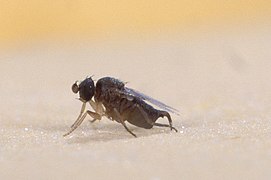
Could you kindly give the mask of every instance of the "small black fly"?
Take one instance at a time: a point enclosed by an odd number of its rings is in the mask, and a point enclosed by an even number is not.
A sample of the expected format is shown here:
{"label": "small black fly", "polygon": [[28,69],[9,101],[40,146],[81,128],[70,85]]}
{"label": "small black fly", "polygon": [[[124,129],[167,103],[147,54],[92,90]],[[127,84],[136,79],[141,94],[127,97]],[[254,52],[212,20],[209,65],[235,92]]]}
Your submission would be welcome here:
{"label": "small black fly", "polygon": [[[117,79],[110,77],[105,77],[98,80],[95,87],[94,82],[90,76],[80,83],[79,84],[77,80],[72,86],[72,90],[75,94],[79,92],[79,98],[83,103],[80,114],[77,119],[71,127],[70,131],[63,135],[66,136],[73,132],[83,121],[88,114],[94,119],[90,122],[94,122],[97,120],[101,120],[102,116],[105,116],[111,120],[121,123],[128,132],[135,137],[137,136],[126,126],[125,120],[132,124],[136,126],[148,129],[152,128],[153,126],[168,127],[172,130],[175,130],[177,133],[177,129],[172,126],[172,120],[170,115],[168,112],[174,113],[178,115],[178,110],[171,107],[163,103],[133,89],[125,87],[125,83]],[[157,119],[161,117],[167,117],[169,124],[156,123]],[[94,111],[87,110],[85,113],[86,103],[90,104]],[[149,102],[157,106],[163,110],[156,109],[146,102]]]}

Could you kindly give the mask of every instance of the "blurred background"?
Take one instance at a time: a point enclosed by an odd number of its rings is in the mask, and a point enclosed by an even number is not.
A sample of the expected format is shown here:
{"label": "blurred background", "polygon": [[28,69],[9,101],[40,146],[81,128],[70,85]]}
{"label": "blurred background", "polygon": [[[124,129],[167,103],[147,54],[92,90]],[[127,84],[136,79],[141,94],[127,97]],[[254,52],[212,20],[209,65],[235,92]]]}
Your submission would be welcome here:
{"label": "blurred background", "polygon": [[[0,136],[0,179],[87,179],[126,179],[130,177],[141,179],[270,179],[271,153],[271,85],[269,81],[271,62],[271,0],[121,0],[73,0],[0,0]],[[105,118],[100,122],[91,124],[86,121],[67,138],[62,138],[79,113],[81,103],[71,91],[71,85],[77,80],[81,80],[90,75],[96,80],[104,76],[112,76],[128,82],[127,86],[134,88],[180,110],[180,116],[172,114],[173,123],[180,133],[173,133],[165,128],[155,128],[147,130],[129,125],[132,131],[138,135],[137,139],[130,136],[120,125]],[[162,123],[166,120],[158,119]]]}
{"label": "blurred background", "polygon": [[223,29],[248,24],[257,24],[265,21],[267,23],[271,13],[271,2],[267,0],[224,0],[220,1],[212,0],[203,0],[199,1],[193,0],[156,0],[142,1],[144,0],[132,1],[113,0],[105,1],[87,1],[83,0],[73,1],[68,0],[46,1],[39,0],[33,1],[1,1],[0,12],[0,45],[3,47],[16,45],[34,41],[53,40],[105,40],[109,38],[137,36],[143,37],[156,36],[171,33],[183,33],[190,34],[192,32],[212,30],[215,28],[219,28]]}

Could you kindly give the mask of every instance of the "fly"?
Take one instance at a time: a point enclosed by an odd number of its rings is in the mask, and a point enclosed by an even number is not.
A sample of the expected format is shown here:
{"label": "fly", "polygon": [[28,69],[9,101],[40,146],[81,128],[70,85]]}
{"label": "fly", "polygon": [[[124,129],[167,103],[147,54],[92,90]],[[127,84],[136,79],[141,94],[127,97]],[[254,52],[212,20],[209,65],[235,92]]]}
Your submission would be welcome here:
{"label": "fly", "polygon": [[[63,135],[66,136],[73,132],[83,122],[87,115],[91,116],[94,119],[90,122],[95,122],[96,120],[100,120],[104,116],[112,120],[122,124],[125,129],[132,135],[135,137],[137,136],[126,126],[126,121],[134,125],[142,128],[149,129],[155,126],[164,127],[168,127],[172,130],[178,131],[176,128],[172,126],[172,120],[169,112],[179,115],[178,110],[167,105],[144,94],[133,89],[126,87],[124,83],[117,79],[110,77],[105,77],[98,80],[95,87],[94,82],[90,76],[80,83],[77,80],[72,86],[72,90],[75,94],[79,92],[79,100],[83,102],[80,113],[76,121],[72,124],[70,131]],[[159,117],[167,117],[169,124],[162,124],[156,122]],[[85,111],[86,105],[88,102],[94,111],[89,110]],[[163,110],[158,110],[146,102],[152,103]]]}

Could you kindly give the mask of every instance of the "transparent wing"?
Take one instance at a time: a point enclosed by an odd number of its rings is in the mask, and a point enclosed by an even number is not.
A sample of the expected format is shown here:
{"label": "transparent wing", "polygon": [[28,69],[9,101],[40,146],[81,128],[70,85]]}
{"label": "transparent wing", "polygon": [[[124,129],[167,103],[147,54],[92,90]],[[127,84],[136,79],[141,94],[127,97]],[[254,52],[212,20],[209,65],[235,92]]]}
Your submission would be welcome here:
{"label": "transparent wing", "polygon": [[138,97],[153,104],[162,109],[166,111],[168,111],[177,115],[180,115],[178,110],[165,104],[164,103],[157,100],[136,90],[129,88],[125,87],[125,91],[130,95]]}

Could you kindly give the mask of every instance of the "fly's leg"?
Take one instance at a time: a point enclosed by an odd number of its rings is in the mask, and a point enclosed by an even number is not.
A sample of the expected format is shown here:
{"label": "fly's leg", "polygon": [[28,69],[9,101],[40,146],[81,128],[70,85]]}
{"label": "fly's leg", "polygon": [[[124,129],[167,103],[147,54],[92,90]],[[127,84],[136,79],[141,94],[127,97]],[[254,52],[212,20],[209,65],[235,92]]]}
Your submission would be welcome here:
{"label": "fly's leg", "polygon": [[172,121],[170,116],[169,113],[168,113],[164,111],[160,111],[161,115],[160,113],[160,117],[162,117],[167,116],[167,117],[169,121],[169,125],[165,124],[157,123],[151,121],[148,116],[146,112],[138,105],[137,106],[138,108],[144,117],[146,121],[150,124],[154,126],[165,127],[170,127],[171,131],[173,129],[177,132],[178,132],[177,129],[172,126]]}
{"label": "fly's leg", "polygon": [[90,105],[94,110],[96,112],[99,114],[103,115],[105,111],[103,106],[102,103],[93,101],[94,100],[90,100],[89,103]]}
{"label": "fly's leg", "polygon": [[94,120],[89,120],[90,123],[94,123],[97,119],[92,119]]}
{"label": "fly's leg", "polygon": [[114,110],[114,111],[118,117],[118,118],[120,121],[120,122],[125,128],[129,133],[135,137],[137,137],[126,125],[120,114],[116,109],[115,107]]}
{"label": "fly's leg", "polygon": [[[100,102],[96,103],[95,101],[91,100],[89,102],[90,106],[94,109],[94,111],[102,116],[106,113],[104,113],[105,111],[101,103]],[[94,123],[97,119],[94,118],[93,120],[90,120],[90,123]]]}
{"label": "fly's leg", "polygon": [[90,106],[92,107],[95,112],[97,112],[97,106],[96,102],[95,102],[91,99],[89,102]]}
{"label": "fly's leg", "polygon": [[89,115],[93,118],[95,119],[93,120],[99,119],[100,121],[101,117],[99,114],[98,114],[94,112],[90,111],[86,111],[81,117],[80,119],[76,120],[72,127],[71,126],[71,130],[62,136],[66,136],[70,134],[81,125],[81,124],[87,115]]}
{"label": "fly's leg", "polygon": [[[177,133],[178,131],[178,130],[172,126],[172,121],[171,117],[169,113],[165,111],[160,111],[159,115],[160,114],[159,116],[162,117],[166,116],[169,122],[169,126],[172,131],[174,129]],[[156,123],[158,124],[162,125],[160,123]],[[160,125],[156,125],[158,126]]]}
{"label": "fly's leg", "polygon": [[89,121],[92,123],[93,123],[97,120],[101,120],[102,116],[99,114],[95,112],[89,111],[86,112],[94,119]]}
{"label": "fly's leg", "polygon": [[85,112],[80,119],[77,119],[71,127],[70,131],[63,135],[64,137],[70,134],[82,123],[85,118],[87,114],[87,112]]}
{"label": "fly's leg", "polygon": [[177,132],[179,131],[174,127],[170,127],[170,126],[170,125],[158,123],[154,123],[153,125],[155,126],[162,127],[169,127],[171,128],[172,131],[172,129],[175,130]]}
{"label": "fly's leg", "polygon": [[83,114],[83,112],[84,112],[86,107],[86,103],[84,102],[83,102],[80,113],[77,119],[74,123],[74,125],[73,123],[71,127],[72,129],[75,125],[78,120],[79,122],[79,120]]}

